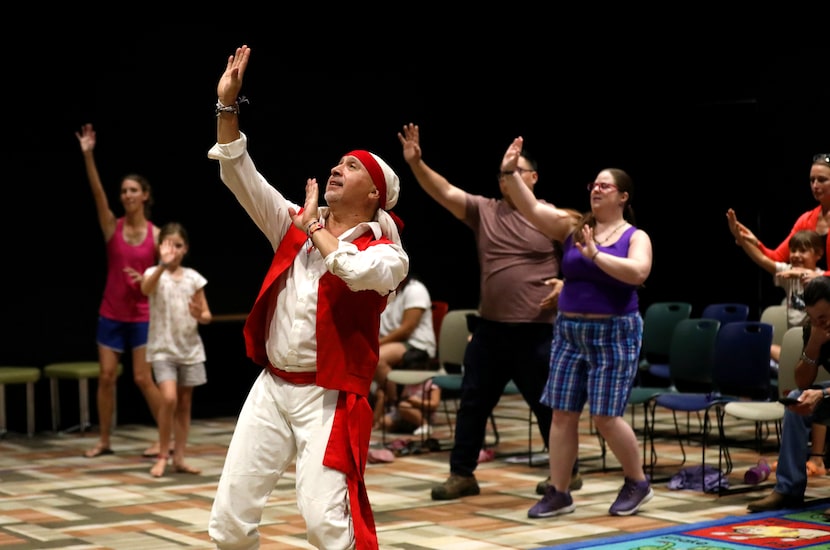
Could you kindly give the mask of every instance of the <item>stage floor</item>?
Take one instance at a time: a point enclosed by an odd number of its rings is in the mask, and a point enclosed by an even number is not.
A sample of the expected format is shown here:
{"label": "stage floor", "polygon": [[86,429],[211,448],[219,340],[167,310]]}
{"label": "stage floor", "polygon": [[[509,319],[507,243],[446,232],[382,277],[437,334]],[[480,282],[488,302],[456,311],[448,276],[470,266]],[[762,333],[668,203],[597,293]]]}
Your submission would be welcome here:
{"label": "stage floor", "polygon": [[[476,473],[482,494],[453,501],[431,501],[430,487],[448,477],[449,450],[441,450],[398,457],[391,463],[369,464],[366,477],[382,549],[418,550],[535,549],[597,538],[651,530],[745,514],[747,502],[765,495],[770,489],[722,496],[690,490],[669,490],[665,482],[655,483],[655,498],[633,517],[611,517],[606,513],[623,481],[610,450],[603,471],[598,440],[585,416],[582,424],[581,447],[584,487],[574,494],[576,512],[551,519],[530,520],[526,511],[536,502],[535,485],[548,475],[541,439],[533,425],[532,441],[536,455],[531,466],[516,456],[526,452],[528,444],[527,407],[519,396],[505,396],[495,412],[500,438],[493,460],[481,463]],[[206,531],[214,491],[234,425],[235,418],[194,419],[189,446],[189,463],[203,470],[201,476],[169,472],[162,479],[150,476],[151,461],[140,454],[157,435],[150,425],[118,425],[113,441],[114,455],[85,459],[81,453],[96,442],[96,433],[76,434],[39,433],[33,438],[13,433],[0,440],[0,549],[211,548]],[[261,529],[263,549],[311,548],[305,541],[305,528],[294,501],[293,474],[278,483],[264,513]],[[661,467],[657,474],[672,474],[678,470],[679,448],[676,441],[661,437],[656,444]],[[754,447],[732,448],[735,468],[731,478],[733,488],[742,481],[744,472],[760,458]],[[809,478],[808,500],[830,497],[830,475]],[[737,439],[752,439],[753,426],[730,420],[726,433]],[[694,443],[688,450],[687,466],[700,465],[700,446]],[[449,444],[449,427],[439,424],[432,435],[440,441]],[[658,429],[666,430],[671,417],[662,413],[658,418]],[[707,464],[717,464],[717,447],[707,452]],[[771,464],[777,457],[770,446],[763,455]],[[421,441],[417,436],[387,435],[389,441],[400,437]],[[642,412],[636,410],[635,427],[642,426]],[[372,434],[375,447],[380,446],[381,433]]]}

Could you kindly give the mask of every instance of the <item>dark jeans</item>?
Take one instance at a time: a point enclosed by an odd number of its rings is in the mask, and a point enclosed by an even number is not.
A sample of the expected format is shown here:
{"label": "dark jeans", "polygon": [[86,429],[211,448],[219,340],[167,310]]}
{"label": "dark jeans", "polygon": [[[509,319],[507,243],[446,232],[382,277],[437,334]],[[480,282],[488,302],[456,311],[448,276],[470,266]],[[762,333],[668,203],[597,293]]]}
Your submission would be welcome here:
{"label": "dark jeans", "polygon": [[[535,415],[544,444],[547,448],[553,410],[539,402],[547,381],[553,329],[551,324],[539,323],[500,323],[479,318],[465,353],[461,397],[456,422],[454,446],[450,456],[450,473],[471,477],[477,466],[479,454],[483,446],[488,420],[501,397],[508,382],[512,379]],[[578,471],[576,463],[573,471]]]}

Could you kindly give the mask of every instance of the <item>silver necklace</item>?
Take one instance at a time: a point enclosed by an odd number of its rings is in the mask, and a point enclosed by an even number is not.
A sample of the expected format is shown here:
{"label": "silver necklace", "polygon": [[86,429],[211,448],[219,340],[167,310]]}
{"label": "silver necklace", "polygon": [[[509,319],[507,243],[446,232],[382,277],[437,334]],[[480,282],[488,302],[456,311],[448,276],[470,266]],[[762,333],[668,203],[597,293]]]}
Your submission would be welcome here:
{"label": "silver necklace", "polygon": [[619,225],[601,241],[597,238],[594,239],[597,244],[603,245],[611,239],[621,228],[625,226],[628,222],[624,220],[620,225]]}

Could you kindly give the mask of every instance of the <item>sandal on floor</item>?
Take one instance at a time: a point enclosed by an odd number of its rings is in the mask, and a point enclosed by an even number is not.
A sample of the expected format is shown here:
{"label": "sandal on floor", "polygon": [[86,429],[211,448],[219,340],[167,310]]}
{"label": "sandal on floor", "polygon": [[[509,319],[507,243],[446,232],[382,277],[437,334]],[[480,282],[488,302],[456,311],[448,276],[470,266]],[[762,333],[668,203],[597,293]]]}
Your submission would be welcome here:
{"label": "sandal on floor", "polygon": [[95,447],[84,452],[84,458],[94,458],[105,455],[111,455],[115,453],[110,447],[104,447],[99,444],[95,446]]}

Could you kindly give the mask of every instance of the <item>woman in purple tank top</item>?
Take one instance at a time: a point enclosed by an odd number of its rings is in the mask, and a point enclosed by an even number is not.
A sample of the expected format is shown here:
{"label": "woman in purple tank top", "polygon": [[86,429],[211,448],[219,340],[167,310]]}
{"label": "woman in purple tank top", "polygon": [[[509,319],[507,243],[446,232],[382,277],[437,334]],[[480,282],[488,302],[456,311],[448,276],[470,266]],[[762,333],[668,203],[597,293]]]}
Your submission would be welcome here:
{"label": "woman in purple tank top", "polygon": [[551,482],[542,498],[527,512],[530,518],[543,518],[573,512],[575,505],[568,489],[569,465],[576,458],[579,444],[579,418],[587,402],[593,422],[621,465],[625,477],[623,486],[609,510],[611,516],[633,515],[653,497],[653,491],[644,473],[638,439],[623,415],[637,374],[643,324],[639,311],[637,291],[649,275],[652,264],[652,243],[647,233],[635,227],[631,205],[633,186],[631,179],[623,170],[612,168],[603,169],[588,186],[591,210],[577,222],[562,209],[537,201],[515,171],[524,141],[520,136],[511,143],[502,162],[506,187],[517,209],[545,235],[563,245],[562,271],[564,283],[559,299],[552,344],[549,377],[540,401],[554,409],[549,438]]}
{"label": "woman in purple tank top", "polygon": [[[96,137],[92,124],[86,124],[76,134],[82,151],[87,175],[95,203],[99,222],[106,246],[108,273],[99,312],[97,332],[97,343],[100,371],[96,394],[100,436],[98,443],[83,454],[88,458],[112,454],[110,439],[115,402],[117,367],[123,353],[130,349],[132,353],[133,379],[141,391],[154,418],[161,403],[160,393],[154,381],[150,364],[146,359],[149,313],[148,298],[141,293],[140,285],[145,269],[157,263],[158,254],[156,244],[160,229],[149,220],[149,209],[152,203],[151,187],[145,177],[135,174],[129,174],[123,178],[120,191],[120,200],[125,212],[123,217],[117,218],[111,209],[98,172],[94,156]],[[158,456],[157,443],[143,453],[149,456]]]}

